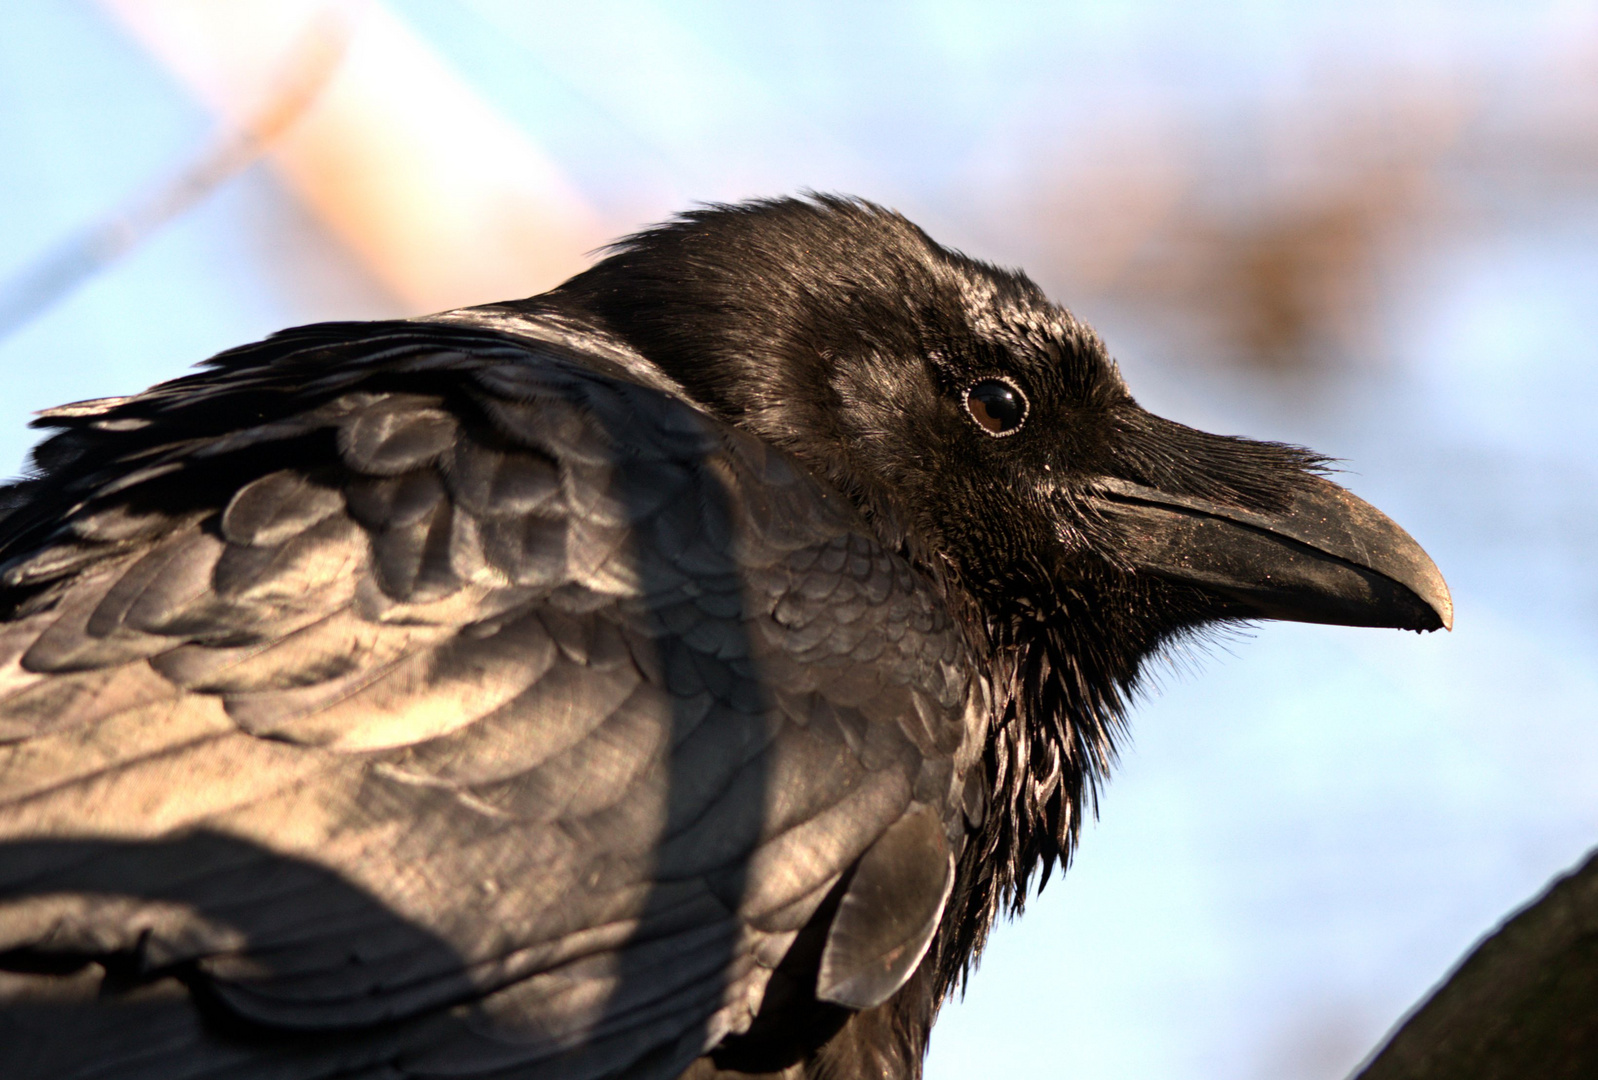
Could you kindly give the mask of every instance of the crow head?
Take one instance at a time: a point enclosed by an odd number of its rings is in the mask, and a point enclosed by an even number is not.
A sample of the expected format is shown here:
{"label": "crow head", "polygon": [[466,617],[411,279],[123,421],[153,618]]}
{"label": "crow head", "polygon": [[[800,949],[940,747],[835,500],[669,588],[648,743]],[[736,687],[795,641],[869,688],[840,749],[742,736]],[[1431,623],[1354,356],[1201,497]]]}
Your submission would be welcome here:
{"label": "crow head", "polygon": [[987,753],[1003,825],[987,831],[1008,870],[1001,890],[1017,901],[1032,870],[1067,854],[1143,661],[1163,644],[1220,620],[1269,618],[1431,630],[1451,624],[1450,596],[1432,561],[1394,522],[1322,476],[1323,459],[1298,447],[1209,434],[1154,416],[1137,405],[1099,338],[1022,276],[943,249],[901,216],[864,202],[819,196],[704,209],[629,239],[553,296],[603,321],[715,413],[798,455],[853,499],[883,537],[940,580],[1004,696],[1003,720]]}

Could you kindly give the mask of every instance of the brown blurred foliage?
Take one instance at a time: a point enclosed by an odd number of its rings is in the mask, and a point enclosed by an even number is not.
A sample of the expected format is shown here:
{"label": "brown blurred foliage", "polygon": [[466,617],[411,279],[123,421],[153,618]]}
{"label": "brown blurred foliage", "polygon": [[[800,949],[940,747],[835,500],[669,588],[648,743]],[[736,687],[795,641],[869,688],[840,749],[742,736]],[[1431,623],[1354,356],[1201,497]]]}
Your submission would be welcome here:
{"label": "brown blurred foliage", "polygon": [[1598,52],[1556,56],[1531,72],[1476,72],[1472,77],[1342,73],[1292,99],[1263,107],[1226,131],[1161,117],[1117,117],[1093,143],[1094,153],[1042,164],[1030,212],[1047,236],[1039,269],[1067,283],[1072,295],[1117,304],[1172,330],[1201,353],[1287,376],[1382,360],[1381,304],[1449,241],[1538,210],[1551,199],[1598,199]]}

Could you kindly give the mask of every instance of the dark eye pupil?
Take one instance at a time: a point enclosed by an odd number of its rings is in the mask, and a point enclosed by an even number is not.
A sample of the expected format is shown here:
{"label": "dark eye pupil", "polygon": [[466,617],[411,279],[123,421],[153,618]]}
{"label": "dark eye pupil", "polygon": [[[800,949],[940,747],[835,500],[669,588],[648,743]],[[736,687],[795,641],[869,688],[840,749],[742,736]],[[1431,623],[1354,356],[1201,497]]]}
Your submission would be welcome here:
{"label": "dark eye pupil", "polygon": [[966,405],[973,419],[985,430],[996,435],[1008,434],[1019,428],[1025,416],[1026,410],[1025,398],[1012,386],[1000,380],[986,380],[976,384],[967,392]]}

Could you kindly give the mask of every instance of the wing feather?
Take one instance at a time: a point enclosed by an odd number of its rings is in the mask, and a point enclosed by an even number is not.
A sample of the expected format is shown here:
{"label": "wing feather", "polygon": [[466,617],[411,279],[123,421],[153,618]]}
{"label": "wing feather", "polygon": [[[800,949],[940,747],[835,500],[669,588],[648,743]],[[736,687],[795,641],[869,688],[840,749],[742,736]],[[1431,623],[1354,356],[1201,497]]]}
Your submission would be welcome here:
{"label": "wing feather", "polygon": [[[603,376],[523,338],[418,322],[304,328],[218,358],[208,371],[129,397],[58,411],[44,421],[62,429],[37,455],[44,475],[17,487],[17,509],[0,521],[0,829],[0,945],[115,965],[136,954],[142,975],[97,1006],[144,1018],[106,1031],[162,1030],[146,1052],[107,1050],[117,1068],[166,1075],[316,1076],[372,1066],[396,1075],[470,1075],[537,1066],[536,1077],[673,1074],[722,1038],[749,1028],[772,970],[862,856],[900,820],[961,821],[952,758],[974,739],[971,665],[933,589],[789,458],[662,391]],[[292,1042],[266,1066],[185,1021],[148,1019],[190,995],[264,1030],[342,1032],[322,1050]],[[25,1005],[82,989],[82,976],[7,971],[0,992]],[[869,966],[872,935],[858,932],[847,956]]]}

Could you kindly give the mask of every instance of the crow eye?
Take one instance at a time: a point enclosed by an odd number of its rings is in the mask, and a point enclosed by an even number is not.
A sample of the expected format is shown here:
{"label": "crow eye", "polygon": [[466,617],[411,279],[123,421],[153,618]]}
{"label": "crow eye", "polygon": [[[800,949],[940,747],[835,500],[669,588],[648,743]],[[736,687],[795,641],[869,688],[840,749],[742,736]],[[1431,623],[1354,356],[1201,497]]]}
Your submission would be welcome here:
{"label": "crow eye", "polygon": [[1026,398],[1014,384],[998,379],[987,379],[975,384],[967,390],[965,397],[966,408],[972,419],[988,434],[998,437],[1012,434],[1021,427],[1025,419],[1028,407]]}

